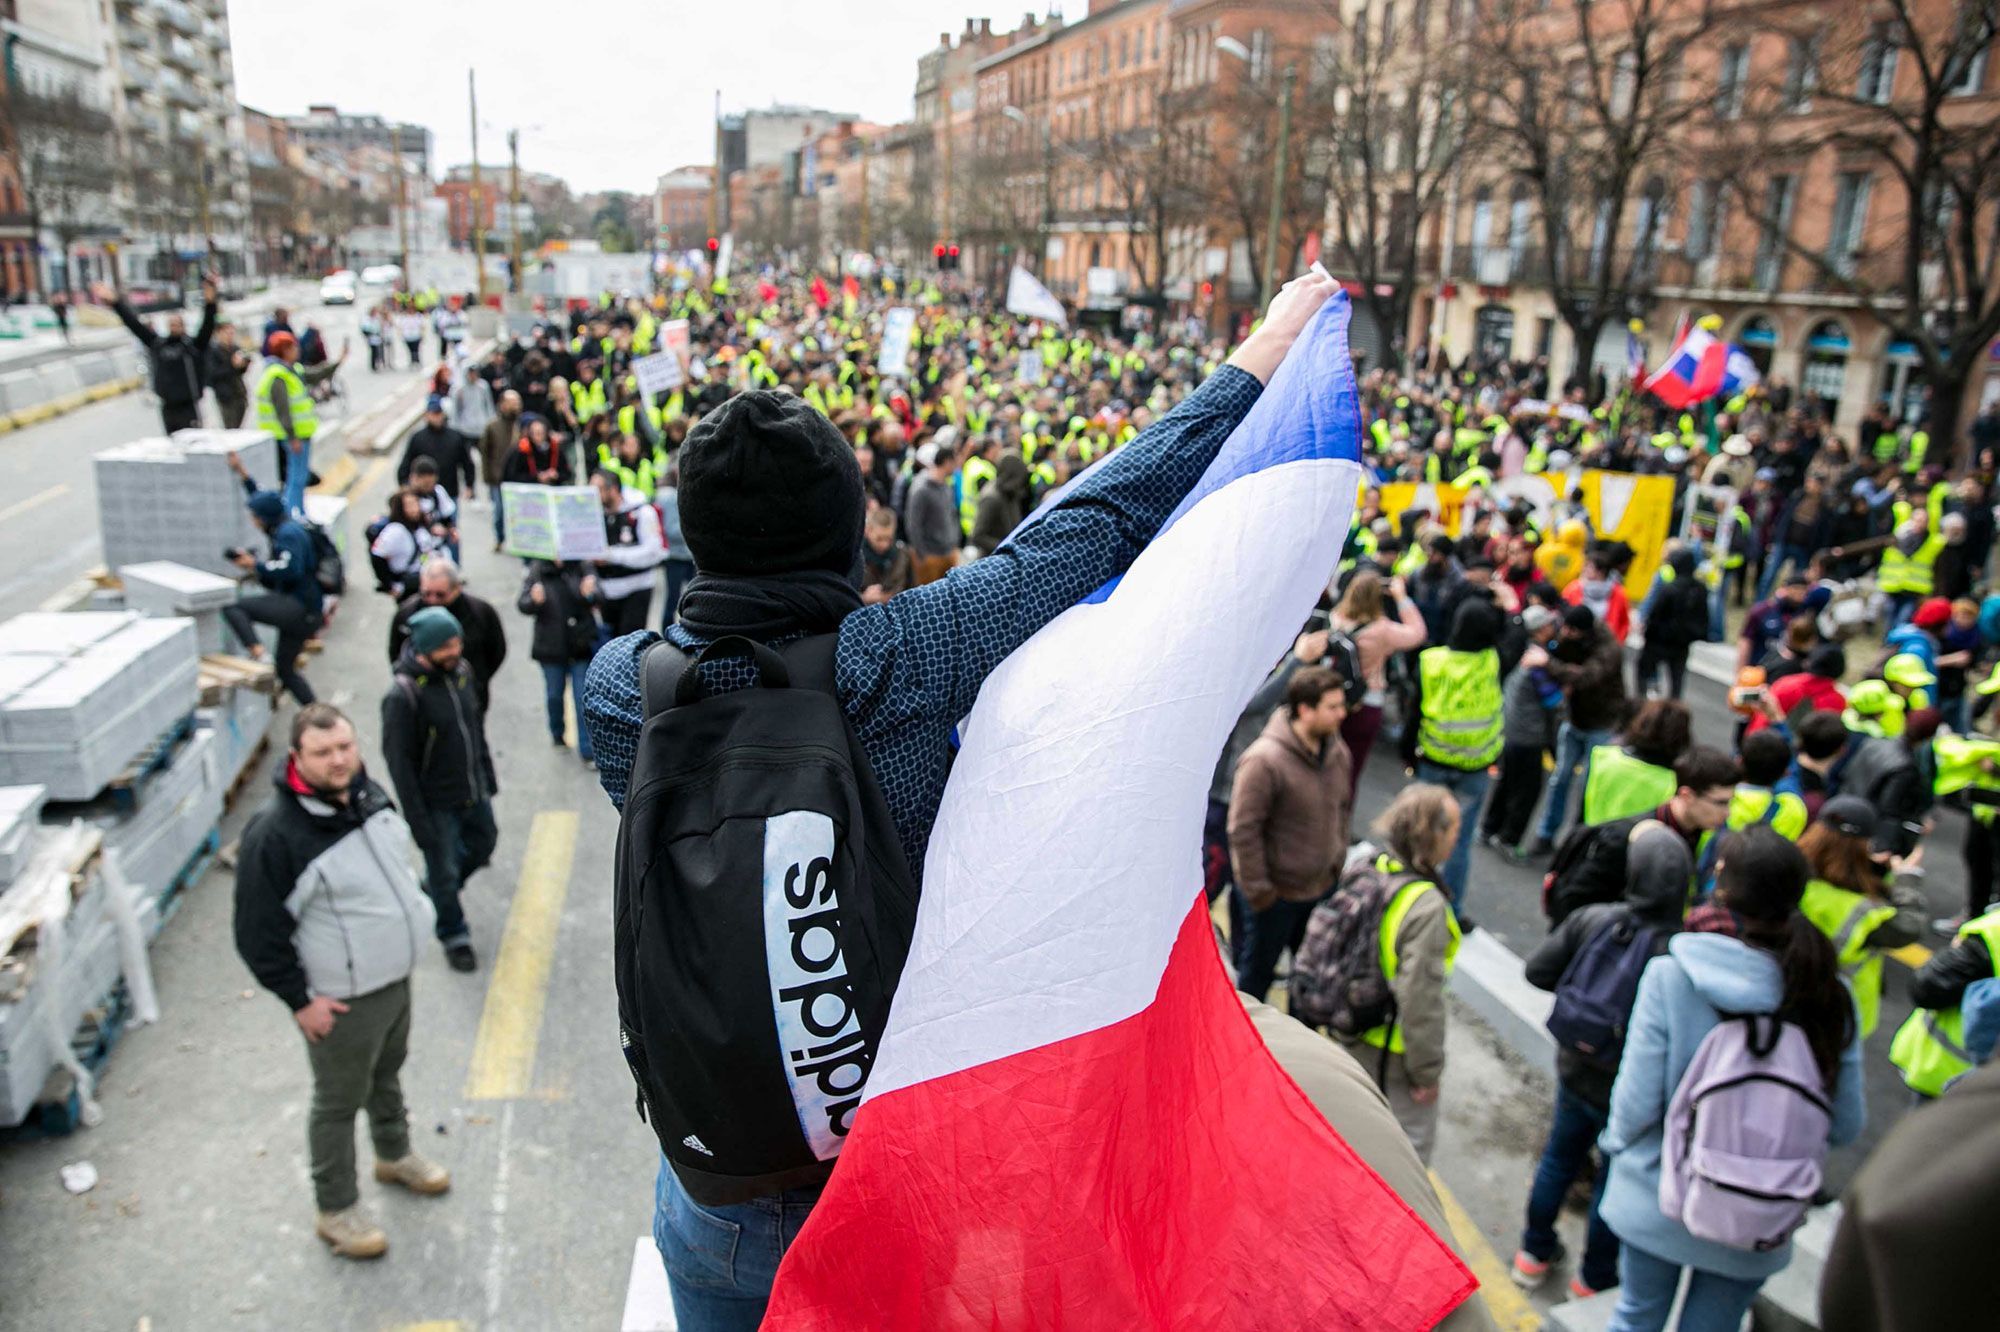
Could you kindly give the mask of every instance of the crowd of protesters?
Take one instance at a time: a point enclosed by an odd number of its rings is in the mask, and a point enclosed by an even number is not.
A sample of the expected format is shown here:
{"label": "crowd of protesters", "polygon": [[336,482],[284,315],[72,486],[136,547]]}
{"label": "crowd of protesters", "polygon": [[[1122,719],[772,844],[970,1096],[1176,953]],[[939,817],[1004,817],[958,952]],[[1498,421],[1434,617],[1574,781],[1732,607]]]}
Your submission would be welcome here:
{"label": "crowd of protesters", "polygon": [[[1981,602],[1994,535],[1992,470],[2000,433],[1981,418],[1972,468],[1947,483],[1922,432],[1873,417],[1863,446],[1832,432],[1820,404],[1777,385],[1686,415],[1584,384],[1553,393],[1544,368],[1438,361],[1409,374],[1364,373],[1361,492],[1344,557],[1317,613],[1237,725],[1212,787],[1204,861],[1238,987],[1259,1001],[1285,975],[1293,1015],[1331,1032],[1381,1090],[1421,1161],[1433,1148],[1445,1061],[1444,983],[1483,898],[1481,855],[1546,866],[1548,937],[1526,970],[1576,1020],[1558,1034],[1561,1086],[1512,1272],[1532,1287],[1566,1260],[1554,1220],[1573,1183],[1596,1170],[1587,1246],[1568,1285],[1576,1297],[1620,1286],[1617,1328],[1663,1327],[1683,1271],[1693,1270],[1682,1326],[1730,1326],[1790,1254],[1782,1223],[1754,1253],[1658,1201],[1681,1165],[1665,1140],[1683,1075],[1746,1013],[1798,1034],[1798,1062],[1827,1112],[1807,1157],[1860,1131],[1863,1047],[1878,1025],[1883,955],[1934,929],[1947,941],[1909,986],[1916,1010],[1886,1050],[1916,1095],[1934,1099],[1990,1049],[2000,916],[1991,903],[2000,868],[2000,712],[1982,706],[1999,689],[2000,597]],[[756,541],[748,514],[681,511],[683,447],[693,426],[733,401],[788,404],[729,424],[738,445],[828,423],[860,477],[855,604],[872,605],[972,569],[1090,465],[1118,453],[1220,372],[1229,350],[1191,326],[1072,330],[996,311],[913,281],[894,293],[773,274],[729,284],[680,279],[650,299],[607,297],[465,360],[443,335],[426,411],[368,540],[378,586],[401,600],[384,721],[398,797],[420,813],[434,928],[455,967],[474,967],[456,890],[494,851],[494,776],[482,722],[505,642],[496,612],[463,590],[455,563],[469,506],[490,507],[495,551],[506,548],[504,485],[593,485],[605,516],[605,555],[586,561],[525,560],[515,609],[529,621],[554,744],[573,744],[619,802],[632,764],[627,699],[605,700],[608,657],[652,623],[692,645],[685,614],[715,559],[702,540]],[[1711,526],[1672,543],[1639,594],[1632,547],[1598,533],[1575,480],[1578,467],[1673,475],[1678,488],[1726,486]],[[1723,639],[1728,601],[1743,605],[1730,742],[1700,744],[1682,694],[1694,645]],[[1914,882],[1938,801],[1968,801],[1966,912],[1928,923]],[[1354,807],[1368,764],[1397,764],[1413,781],[1365,828]],[[687,321],[675,389],[642,395],[634,362],[664,348],[674,320]],[[882,310],[900,302],[920,309],[907,365],[879,366]],[[1385,511],[1382,485],[1458,486],[1456,528],[1432,499]],[[327,1222],[345,1252],[380,1251],[370,1222]],[[1546,500],[1524,499],[1515,476],[1547,480]]]}

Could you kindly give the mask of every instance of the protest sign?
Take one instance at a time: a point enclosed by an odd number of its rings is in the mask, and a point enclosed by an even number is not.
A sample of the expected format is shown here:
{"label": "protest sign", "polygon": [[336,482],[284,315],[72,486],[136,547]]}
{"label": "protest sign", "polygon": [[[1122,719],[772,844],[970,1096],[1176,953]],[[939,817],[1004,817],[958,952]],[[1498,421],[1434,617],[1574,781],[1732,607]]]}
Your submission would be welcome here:
{"label": "protest sign", "polygon": [[678,357],[671,351],[663,351],[633,360],[632,365],[641,394],[649,400],[657,393],[673,391],[685,381]]}
{"label": "protest sign", "polygon": [[501,487],[507,553],[526,558],[578,560],[601,558],[607,551],[602,503],[594,486],[558,487],[508,482]]}
{"label": "protest sign", "polygon": [[911,307],[894,307],[885,312],[883,321],[878,368],[883,375],[903,375],[908,373],[907,363],[914,333],[915,310]]}
{"label": "protest sign", "polygon": [[1021,353],[1017,373],[1018,381],[1029,383],[1039,383],[1043,379],[1044,373],[1043,359],[1040,351],[1031,349]]}

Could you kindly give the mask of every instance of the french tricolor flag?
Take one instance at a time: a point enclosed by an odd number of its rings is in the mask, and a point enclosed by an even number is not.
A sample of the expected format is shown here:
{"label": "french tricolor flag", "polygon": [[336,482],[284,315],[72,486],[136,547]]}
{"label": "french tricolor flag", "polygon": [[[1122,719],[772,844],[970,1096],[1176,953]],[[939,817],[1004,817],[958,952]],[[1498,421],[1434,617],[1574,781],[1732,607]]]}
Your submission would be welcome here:
{"label": "french tricolor flag", "polygon": [[1429,1328],[1475,1289],[1471,1273],[1332,1130],[1265,1050],[1225,975],[1201,896],[1200,834],[1212,767],[1242,706],[1292,640],[1336,564],[1360,482],[1358,401],[1347,342],[1348,299],[1333,295],[1199,483],[1122,577],[1056,618],[995,669],[972,710],[929,848],[915,939],[863,1102],[825,1194],[783,1262],[764,1327],[783,1331],[960,1332],[1033,1329]]}
{"label": "french tricolor flag", "polygon": [[1689,328],[1671,350],[1664,364],[1646,380],[1643,387],[1672,409],[1678,410],[1719,395],[1733,377],[1739,383],[1743,383],[1743,367],[1748,366],[1749,383],[1756,383],[1756,370],[1745,355],[1728,344],[1719,340],[1707,329],[1695,324]]}

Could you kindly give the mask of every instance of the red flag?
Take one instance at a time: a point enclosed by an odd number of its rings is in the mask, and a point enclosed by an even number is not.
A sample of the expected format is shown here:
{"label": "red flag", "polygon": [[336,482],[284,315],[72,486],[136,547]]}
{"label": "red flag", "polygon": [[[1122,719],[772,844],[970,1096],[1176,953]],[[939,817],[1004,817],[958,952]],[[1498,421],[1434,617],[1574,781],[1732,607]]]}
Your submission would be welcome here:
{"label": "red flag", "polygon": [[860,292],[860,285],[857,278],[851,274],[843,278],[843,292],[846,297],[858,299]]}
{"label": "red flag", "polygon": [[767,280],[760,280],[757,288],[760,300],[768,303],[775,300],[780,292],[777,286]]}
{"label": "red flag", "polygon": [[830,292],[822,278],[816,275],[813,279],[810,288],[813,301],[823,309],[831,304]]}

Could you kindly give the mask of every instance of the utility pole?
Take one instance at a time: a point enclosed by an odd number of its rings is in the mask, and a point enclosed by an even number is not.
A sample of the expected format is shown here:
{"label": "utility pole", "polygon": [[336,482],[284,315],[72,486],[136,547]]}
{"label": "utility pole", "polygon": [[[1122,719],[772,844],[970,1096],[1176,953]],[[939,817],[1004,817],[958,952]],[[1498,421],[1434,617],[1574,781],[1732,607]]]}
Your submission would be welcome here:
{"label": "utility pole", "polygon": [[1286,167],[1287,150],[1296,75],[1296,67],[1289,65],[1284,69],[1280,99],[1278,135],[1275,152],[1272,191],[1266,240],[1262,288],[1259,311],[1268,310],[1277,286]]}
{"label": "utility pole", "polygon": [[870,146],[868,140],[864,138],[860,142],[860,227],[859,248],[864,253],[870,253],[870,213],[868,156]]}
{"label": "utility pole", "polygon": [[510,217],[509,221],[510,241],[510,292],[516,293],[520,291],[522,256],[519,229],[520,189],[518,158],[518,130],[510,129],[507,136],[510,158]]}
{"label": "utility pole", "polygon": [[468,68],[468,84],[472,155],[471,216],[470,223],[476,262],[478,302],[483,305],[486,293],[486,275],[484,257],[483,195],[478,148],[478,120],[476,104],[476,78],[474,70]]}
{"label": "utility pole", "polygon": [[399,249],[399,266],[402,271],[402,284],[405,291],[411,290],[410,282],[408,234],[408,205],[407,168],[399,149],[395,157],[395,166],[398,184],[398,197],[397,210]]}
{"label": "utility pole", "polygon": [[707,232],[710,237],[719,237],[721,233],[718,227],[718,208],[720,197],[726,182],[723,158],[722,127],[720,117],[720,88],[715,91],[714,104],[714,164],[708,202],[708,221]]}
{"label": "utility pole", "polygon": [[949,244],[951,239],[952,167],[952,128],[949,96],[944,100],[943,129],[944,137],[942,207],[938,240],[939,244]]}

